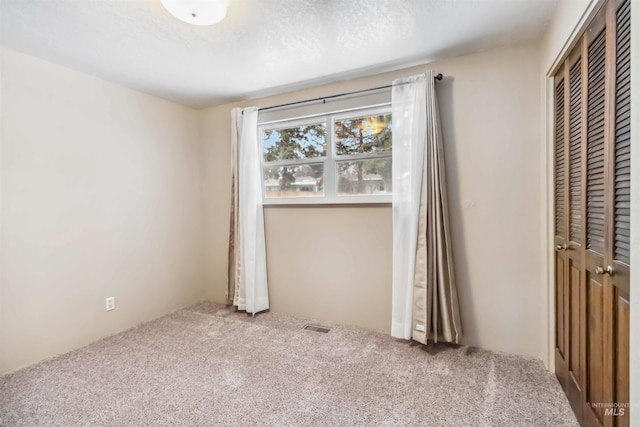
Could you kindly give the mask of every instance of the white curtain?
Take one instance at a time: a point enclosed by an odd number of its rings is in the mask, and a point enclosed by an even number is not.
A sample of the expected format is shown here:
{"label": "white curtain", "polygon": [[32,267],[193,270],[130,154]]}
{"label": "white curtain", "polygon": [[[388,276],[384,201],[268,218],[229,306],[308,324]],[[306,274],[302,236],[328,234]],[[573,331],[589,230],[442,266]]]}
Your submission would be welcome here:
{"label": "white curtain", "polygon": [[232,144],[237,153],[232,152],[232,163],[237,158],[237,167],[232,177],[232,190],[239,189],[231,193],[237,196],[237,216],[233,214],[236,207],[232,205],[232,222],[235,228],[230,232],[230,263],[234,266],[228,270],[238,272],[228,279],[234,283],[233,305],[252,314],[269,309],[264,224],[262,187],[260,157],[261,152],[257,132],[258,109],[252,106],[243,110],[235,109],[232,113],[232,132],[240,130],[236,145]]}
{"label": "white curtain", "polygon": [[242,129],[242,110],[238,108],[231,109],[231,160],[230,164],[231,180],[230,219],[229,233],[228,256],[228,286],[226,294],[226,299],[228,304],[235,304],[237,301],[236,297],[239,293],[240,276],[239,231],[238,227],[239,219],[239,197],[238,180],[239,158],[238,148]]}
{"label": "white curtain", "polygon": [[392,336],[404,339],[413,339],[424,344],[430,339],[434,341],[441,340],[458,343],[462,332],[457,293],[454,274],[443,143],[433,72],[429,71],[422,75],[394,81],[392,95],[393,129],[393,257]]}
{"label": "white curtain", "polygon": [[413,283],[415,267],[416,247],[424,155],[426,132],[426,81],[424,76],[409,77],[393,81],[392,94],[393,138],[392,179],[393,245],[392,315],[392,336],[404,339],[411,339],[412,329]]}

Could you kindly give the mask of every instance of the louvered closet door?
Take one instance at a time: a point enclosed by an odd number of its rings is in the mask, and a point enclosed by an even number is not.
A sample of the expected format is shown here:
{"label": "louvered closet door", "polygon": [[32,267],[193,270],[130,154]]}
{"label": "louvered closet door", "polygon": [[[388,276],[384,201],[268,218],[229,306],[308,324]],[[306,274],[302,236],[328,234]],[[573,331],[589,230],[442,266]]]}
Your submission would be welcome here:
{"label": "louvered closet door", "polygon": [[581,424],[585,426],[629,426],[629,403],[630,201],[631,124],[630,117],[630,14],[631,0],[610,0],[605,2],[580,39],[575,49],[565,60],[555,75],[554,193],[556,262],[556,374]]}
{"label": "louvered closet door", "polygon": [[555,347],[555,371],[564,389],[568,381],[569,319],[568,303],[567,268],[568,227],[567,222],[568,211],[567,207],[568,195],[567,136],[567,112],[565,106],[567,87],[564,71],[560,71],[554,79],[555,88],[554,147],[554,198],[555,236],[554,241],[556,249],[555,266],[555,330],[556,334]]}
{"label": "louvered closet door", "polygon": [[[631,145],[630,140],[631,132],[630,109],[631,105],[630,34],[631,30],[630,17],[631,0],[614,2],[610,12],[611,22],[615,24],[615,31],[611,33],[615,40],[615,74],[613,79],[612,114],[611,174],[610,201],[611,207],[610,226],[612,236],[608,260],[610,279],[613,286],[614,308],[613,312],[614,372],[614,398],[616,402],[629,402],[629,361],[630,257],[630,202],[631,186],[630,175]],[[629,426],[628,408],[625,414],[616,416],[617,426]]]}
{"label": "louvered closet door", "polygon": [[568,134],[567,142],[568,194],[567,206],[568,210],[568,239],[566,275],[567,279],[567,293],[566,297],[567,323],[566,331],[568,348],[566,382],[564,388],[570,403],[576,413],[580,413],[582,409],[582,401],[583,365],[581,348],[583,344],[581,328],[584,323],[583,300],[585,295],[583,282],[584,272],[583,262],[584,222],[583,214],[584,210],[583,165],[583,141],[586,135],[585,122],[585,115],[583,87],[583,71],[582,50],[579,45],[566,61],[565,79],[568,83],[566,95]]}
{"label": "louvered closet door", "polygon": [[607,320],[609,311],[604,278],[601,270],[605,260],[605,231],[606,149],[607,123],[606,119],[607,107],[606,98],[608,94],[606,84],[607,75],[606,58],[607,42],[605,23],[607,9],[603,9],[586,33],[583,45],[586,61],[586,111],[587,117],[586,156],[586,208],[585,275],[586,322],[585,327],[585,364],[584,419],[586,425],[605,425],[604,408],[587,404],[587,402],[602,403],[610,401],[607,368],[608,352],[606,347],[608,334]]}
{"label": "louvered closet door", "polygon": [[584,294],[582,281],[583,269],[584,216],[583,159],[583,142],[586,131],[584,125],[583,62],[581,56],[581,49],[579,45],[566,61],[562,71],[558,74],[556,79],[555,160],[556,273],[556,374],[575,412],[582,412],[582,391],[581,383],[583,376],[582,348],[583,344],[581,329],[584,322],[583,302]]}
{"label": "louvered closet door", "polygon": [[[586,216],[585,220],[586,236],[584,256],[585,292],[585,352],[583,358],[585,370],[583,385],[583,425],[628,426],[628,409],[605,408],[607,404],[629,404],[629,263],[630,155],[630,0],[613,0],[607,3],[587,32],[583,41],[583,54],[586,59],[586,121],[587,125],[585,165]],[[606,405],[597,406],[592,403],[602,403]]]}

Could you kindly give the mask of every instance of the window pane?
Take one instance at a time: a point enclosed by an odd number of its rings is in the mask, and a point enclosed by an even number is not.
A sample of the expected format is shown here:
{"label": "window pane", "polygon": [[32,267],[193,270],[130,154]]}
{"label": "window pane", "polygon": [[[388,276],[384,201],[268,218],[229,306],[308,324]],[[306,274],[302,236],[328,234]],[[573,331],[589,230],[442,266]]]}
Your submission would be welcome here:
{"label": "window pane", "polygon": [[342,196],[347,195],[380,194],[390,194],[392,190],[391,184],[392,168],[392,163],[391,158],[384,158],[382,159],[376,159],[357,161],[346,161],[337,163],[338,195]]}
{"label": "window pane", "polygon": [[266,129],[262,131],[263,150],[264,162],[322,157],[326,156],[325,131],[327,126],[323,123],[319,123],[276,129]]}
{"label": "window pane", "polygon": [[288,197],[303,197],[324,196],[323,182],[324,164],[312,164],[310,165],[271,167],[265,167],[263,173],[265,193],[265,198]]}
{"label": "window pane", "polygon": [[336,151],[338,155],[343,155],[363,153],[371,153],[390,152],[392,148],[392,113],[356,117],[337,120],[335,122],[335,131]]}

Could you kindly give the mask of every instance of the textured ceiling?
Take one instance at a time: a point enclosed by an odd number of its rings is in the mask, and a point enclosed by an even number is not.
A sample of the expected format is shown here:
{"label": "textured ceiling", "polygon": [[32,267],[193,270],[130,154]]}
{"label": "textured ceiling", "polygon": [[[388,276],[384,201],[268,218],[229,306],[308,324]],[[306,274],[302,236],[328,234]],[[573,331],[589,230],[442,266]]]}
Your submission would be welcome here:
{"label": "textured ceiling", "polygon": [[540,35],[556,4],[556,0],[232,0],[226,18],[215,26],[199,27],[183,23],[166,12],[159,0],[0,0],[0,42],[3,46],[38,57],[148,93],[194,107],[204,107],[244,98],[266,95],[426,62],[436,58],[461,54],[534,39]]}

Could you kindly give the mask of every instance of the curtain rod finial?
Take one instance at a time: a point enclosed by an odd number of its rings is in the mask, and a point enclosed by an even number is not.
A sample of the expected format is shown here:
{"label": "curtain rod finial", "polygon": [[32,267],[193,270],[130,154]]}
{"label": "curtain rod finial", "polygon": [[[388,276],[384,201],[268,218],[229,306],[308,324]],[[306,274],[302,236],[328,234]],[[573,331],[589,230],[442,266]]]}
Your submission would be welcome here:
{"label": "curtain rod finial", "polygon": [[438,73],[434,78],[436,80],[440,81],[444,78],[443,77],[442,73]]}

